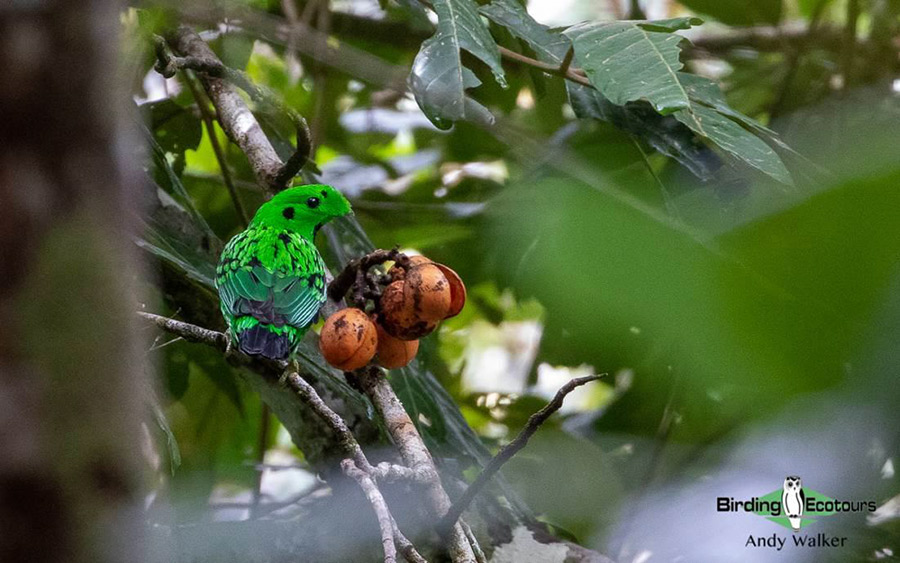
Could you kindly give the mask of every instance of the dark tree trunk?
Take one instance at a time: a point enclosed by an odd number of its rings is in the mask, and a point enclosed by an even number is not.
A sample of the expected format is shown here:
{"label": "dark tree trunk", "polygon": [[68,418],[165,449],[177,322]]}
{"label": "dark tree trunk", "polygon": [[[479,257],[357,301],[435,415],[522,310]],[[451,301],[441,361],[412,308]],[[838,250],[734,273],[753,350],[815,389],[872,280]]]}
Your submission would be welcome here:
{"label": "dark tree trunk", "polygon": [[130,182],[123,170],[120,153],[127,151],[118,125],[121,99],[116,88],[119,6],[110,0],[79,2],[47,1],[5,2],[0,10],[0,248],[0,561],[134,562],[144,560],[139,513],[142,433],[140,428],[142,372],[130,314],[137,302],[129,289],[136,270],[125,225]]}

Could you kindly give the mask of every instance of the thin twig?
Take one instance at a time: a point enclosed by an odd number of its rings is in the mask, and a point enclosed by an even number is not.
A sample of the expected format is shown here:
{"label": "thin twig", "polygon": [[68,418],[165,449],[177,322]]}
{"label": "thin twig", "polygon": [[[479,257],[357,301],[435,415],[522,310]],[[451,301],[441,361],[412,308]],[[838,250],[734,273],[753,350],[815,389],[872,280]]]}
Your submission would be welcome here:
{"label": "thin twig", "polygon": [[158,315],[139,311],[137,315],[145,319],[150,321],[162,330],[179,336],[188,342],[197,343],[202,343],[224,351],[227,344],[227,338],[225,334],[220,332],[203,328],[192,324],[179,321]]}
{"label": "thin twig", "polygon": [[155,314],[138,311],[136,315],[151,322],[164,331],[180,336],[189,342],[200,343],[210,346],[225,354],[226,361],[234,365],[248,366],[252,369],[261,373],[272,374],[282,373],[289,364],[284,360],[272,360],[256,356],[248,356],[234,347],[228,348],[228,338],[226,334]]}
{"label": "thin twig", "polygon": [[203,121],[206,127],[211,146],[218,162],[223,181],[229,193],[239,220],[243,227],[248,227],[249,219],[245,208],[238,194],[223,150],[217,136],[214,126],[213,117],[206,104],[206,97],[201,95],[198,88],[190,77],[186,77],[186,82],[197,104]]}
{"label": "thin twig", "polygon": [[292,371],[285,376],[285,381],[298,395],[334,432],[341,447],[359,468],[370,474],[374,474],[375,470],[366,457],[361,447],[341,417],[325,404],[313,387],[295,372]]}
{"label": "thin twig", "polygon": [[593,84],[589,81],[582,69],[577,69],[566,66],[552,64],[543,62],[500,46],[499,49],[502,56],[506,58],[541,70],[549,74],[561,76],[570,81],[593,88]]}
{"label": "thin twig", "polygon": [[455,524],[477,494],[483,489],[506,462],[527,445],[529,439],[547,419],[562,407],[565,397],[577,387],[599,379],[607,374],[599,374],[572,379],[561,387],[550,402],[537,412],[530,416],[526,425],[513,441],[502,448],[490,461],[474,481],[451,507],[437,526],[438,531],[443,535]]}
{"label": "thin twig", "polygon": [[394,522],[383,496],[369,473],[357,467],[352,459],[344,459],[341,463],[341,468],[346,475],[356,481],[369,501],[375,513],[381,533],[381,538],[385,563],[396,563],[396,547],[394,541]]}
{"label": "thin twig", "polygon": [[465,535],[469,542],[473,550],[477,563],[487,563],[487,559],[478,542],[470,526],[465,520],[460,519],[459,523],[463,530]]}

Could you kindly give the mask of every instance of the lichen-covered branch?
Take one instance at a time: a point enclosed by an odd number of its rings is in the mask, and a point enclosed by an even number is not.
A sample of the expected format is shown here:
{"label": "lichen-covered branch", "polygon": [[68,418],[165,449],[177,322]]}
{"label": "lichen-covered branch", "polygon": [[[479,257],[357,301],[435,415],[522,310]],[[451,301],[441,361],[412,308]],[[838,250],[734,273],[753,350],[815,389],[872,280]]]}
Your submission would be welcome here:
{"label": "lichen-covered branch", "polygon": [[350,459],[346,459],[341,462],[342,469],[346,475],[356,481],[371,504],[380,528],[385,563],[396,563],[396,547],[394,541],[394,522],[383,496],[369,473],[361,469]]}
{"label": "lichen-covered branch", "polygon": [[285,381],[316,414],[327,424],[332,428],[341,446],[347,454],[349,458],[353,460],[359,468],[372,475],[375,470],[369,462],[357,441],[341,417],[326,405],[314,388],[295,372],[286,373]]}
{"label": "lichen-covered branch", "polygon": [[221,351],[226,350],[227,338],[225,334],[220,332],[203,328],[192,324],[179,321],[155,314],[143,312],[137,312],[139,316],[151,322],[159,328],[165,331],[181,337],[188,342],[205,344]]}
{"label": "lichen-covered branch", "polygon": [[[173,56],[167,50],[165,41],[157,39],[156,44],[157,62],[156,69],[165,76],[172,76],[177,69],[189,69],[197,72],[206,91],[217,110],[218,120],[224,131],[241,149],[247,157],[260,185],[272,194],[285,189],[307,161],[312,148],[307,125],[305,119],[280,101],[274,94],[255,84],[242,72],[230,68],[223,64],[197,33],[187,26],[180,26],[168,37],[173,49],[182,56]],[[285,113],[297,128],[297,148],[287,162],[282,161],[256,119],[234,86],[246,91],[252,99],[270,104]]]}
{"label": "lichen-covered branch", "polygon": [[[348,456],[341,464],[344,473],[352,477],[360,484],[376,511],[381,526],[383,543],[385,530],[379,508],[375,507],[377,500],[373,500],[370,492],[365,489],[371,485],[380,498],[381,494],[373,479],[389,481],[405,479],[412,481],[422,481],[422,476],[415,471],[405,467],[387,463],[381,463],[373,467],[355,438],[340,416],[330,409],[318,395],[313,387],[301,378],[296,372],[286,373],[285,381],[311,409],[331,427]],[[385,504],[393,541],[400,546],[401,552],[410,563],[426,563],[410,541],[402,534]],[[355,469],[364,472],[367,479],[363,484],[358,475],[348,473],[348,463],[352,466],[351,471]],[[388,561],[388,548],[385,546],[385,561]]]}
{"label": "lichen-covered branch", "polygon": [[[374,506],[379,500],[373,500],[371,491],[366,490],[370,485],[375,486],[377,495],[385,503],[375,484],[375,479],[384,479],[388,482],[395,480],[407,479],[420,482],[423,478],[420,473],[412,469],[387,463],[380,463],[377,467],[371,465],[359,444],[342,418],[325,403],[313,387],[294,371],[289,371],[284,376],[284,380],[296,394],[331,430],[340,447],[346,454],[345,462],[349,462],[357,470],[363,472],[366,477],[365,483],[360,484],[376,511],[382,530],[383,543],[385,530],[379,507]],[[162,330],[181,337],[186,341],[204,344],[225,352],[227,339],[225,334],[151,313],[138,312],[139,316],[149,321]],[[411,542],[402,534],[388,511],[388,530],[391,540],[390,549],[394,549],[394,540],[398,543],[405,558],[412,563],[419,563],[425,561],[417,552]],[[254,360],[233,349],[230,353],[233,361],[251,364]],[[342,462],[341,469],[345,474],[360,482],[359,475],[348,473],[347,464]],[[385,544],[385,561],[395,561],[396,551],[389,558],[389,548]],[[280,367],[287,368],[287,362],[273,362],[272,368]]]}
{"label": "lichen-covered branch", "polygon": [[[378,368],[370,367],[354,372],[361,387],[369,397],[386,426],[398,449],[405,464],[426,476],[428,481],[423,485],[427,501],[436,518],[442,518],[451,507],[451,502],[441,483],[439,474],[429,451],[395,392]],[[447,546],[451,559],[455,562],[477,563],[473,548],[461,525],[455,519],[446,536]]]}

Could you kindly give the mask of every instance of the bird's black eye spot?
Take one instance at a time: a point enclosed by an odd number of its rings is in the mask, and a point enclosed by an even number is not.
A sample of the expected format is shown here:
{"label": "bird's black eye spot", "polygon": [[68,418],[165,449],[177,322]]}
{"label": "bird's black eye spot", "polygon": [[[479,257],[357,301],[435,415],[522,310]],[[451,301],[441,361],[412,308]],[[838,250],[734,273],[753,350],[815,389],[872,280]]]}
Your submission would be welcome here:
{"label": "bird's black eye spot", "polygon": [[306,203],[309,208],[313,209],[317,208],[320,204],[320,199],[316,197],[310,197],[307,201]]}
{"label": "bird's black eye spot", "polygon": [[283,216],[287,219],[293,219],[294,215],[295,212],[293,207],[285,207],[282,212]]}
{"label": "bird's black eye spot", "polygon": [[320,192],[323,198],[327,198],[328,195],[326,190],[323,190]]}

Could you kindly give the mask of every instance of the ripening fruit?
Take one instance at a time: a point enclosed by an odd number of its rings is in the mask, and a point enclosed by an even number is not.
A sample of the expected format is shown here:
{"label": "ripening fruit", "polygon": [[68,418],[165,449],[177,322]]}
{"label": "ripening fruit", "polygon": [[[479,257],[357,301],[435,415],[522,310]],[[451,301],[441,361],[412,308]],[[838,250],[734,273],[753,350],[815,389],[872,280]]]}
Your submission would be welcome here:
{"label": "ripening fruit", "polygon": [[388,334],[398,339],[407,341],[416,340],[431,333],[438,324],[434,321],[427,321],[420,318],[415,311],[413,299],[406,290],[406,282],[402,280],[397,280],[388,285],[381,297],[380,302],[381,312],[379,318],[379,322]]}
{"label": "ripening fruit", "polygon": [[445,318],[450,311],[451,303],[451,285],[438,265],[431,263],[417,265],[406,272],[404,291],[404,299],[411,301],[414,313],[418,319],[429,322],[437,322]]}
{"label": "ripening fruit", "polygon": [[344,371],[351,371],[367,365],[373,357],[377,348],[377,330],[374,324],[363,311],[353,308],[345,308],[331,315],[326,321],[320,334],[319,344],[324,357],[329,364]]}
{"label": "ripening fruit", "polygon": [[444,275],[450,286],[450,294],[451,296],[449,309],[444,318],[450,318],[459,314],[465,304],[466,298],[466,289],[464,284],[459,275],[452,269],[442,264],[434,263]]}
{"label": "ripening fruit", "polygon": [[378,340],[376,358],[378,364],[386,368],[391,369],[400,368],[406,366],[416,355],[418,350],[419,344],[418,340],[404,341],[389,335],[381,324],[376,322],[377,336]]}

